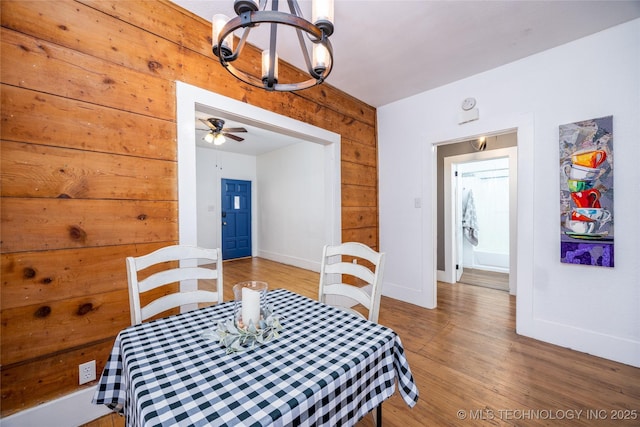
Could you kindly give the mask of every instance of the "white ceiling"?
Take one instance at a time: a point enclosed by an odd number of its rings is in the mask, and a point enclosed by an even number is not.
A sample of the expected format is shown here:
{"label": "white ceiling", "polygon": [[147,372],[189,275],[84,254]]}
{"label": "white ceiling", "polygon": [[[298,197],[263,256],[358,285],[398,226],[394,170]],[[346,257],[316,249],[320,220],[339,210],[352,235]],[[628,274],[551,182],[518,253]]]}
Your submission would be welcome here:
{"label": "white ceiling", "polygon": [[[330,38],[334,52],[334,68],[325,82],[375,107],[381,106],[433,88],[447,84],[577,39],[627,21],[640,17],[640,0],[615,1],[611,0],[531,1],[387,0],[335,0],[335,32]],[[215,12],[233,16],[233,0],[172,0],[177,4],[210,21]],[[278,41],[278,53],[280,58],[304,69],[296,36],[284,37],[280,34]],[[303,14],[309,20],[311,0],[298,0]],[[260,41],[255,41],[253,30],[249,42],[263,49],[267,45],[265,33]],[[286,0],[280,0],[280,10],[288,10]]]}
{"label": "white ceiling", "polygon": [[[335,0],[335,32],[331,37],[334,53],[334,68],[325,82],[375,107],[381,106],[500,66],[636,18],[640,17],[640,0],[536,1],[432,0]],[[234,17],[233,0],[172,0],[177,4],[208,20],[218,12]],[[280,58],[300,68],[304,68],[297,40],[293,34],[289,37],[279,29],[278,52]],[[266,34],[252,31],[249,42],[263,49],[268,45]],[[298,0],[303,14],[310,20],[311,0]],[[246,154],[251,154],[251,135],[260,131],[245,133],[246,141],[233,146],[245,145]],[[280,0],[280,10],[286,10],[286,1]],[[226,126],[245,126],[236,123]]]}

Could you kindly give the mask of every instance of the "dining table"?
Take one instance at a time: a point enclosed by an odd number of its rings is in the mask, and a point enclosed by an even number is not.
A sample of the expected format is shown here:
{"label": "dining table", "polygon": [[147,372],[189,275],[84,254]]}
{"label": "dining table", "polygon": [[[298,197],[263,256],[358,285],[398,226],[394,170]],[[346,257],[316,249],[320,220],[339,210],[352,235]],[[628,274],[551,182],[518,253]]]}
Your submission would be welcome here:
{"label": "dining table", "polygon": [[397,385],[404,402],[411,408],[418,402],[419,393],[410,369],[400,337],[391,329],[340,309],[284,289],[275,289],[267,293],[268,304],[283,328],[275,338],[242,351],[233,352],[211,337],[218,324],[234,317],[234,301],[229,301],[128,327],[118,334],[99,381],[92,402],[107,406],[123,415],[128,426],[352,426],[394,394]]}

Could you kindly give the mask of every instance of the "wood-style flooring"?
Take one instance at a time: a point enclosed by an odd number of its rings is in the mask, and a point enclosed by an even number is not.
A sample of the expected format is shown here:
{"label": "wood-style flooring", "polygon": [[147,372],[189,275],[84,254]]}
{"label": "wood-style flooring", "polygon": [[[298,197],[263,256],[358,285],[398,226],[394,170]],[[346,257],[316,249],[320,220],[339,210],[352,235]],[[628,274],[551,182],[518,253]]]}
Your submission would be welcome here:
{"label": "wood-style flooring", "polygon": [[[640,426],[640,369],[520,336],[515,333],[515,298],[507,293],[476,286],[438,283],[438,309],[429,310],[388,298],[382,297],[379,322],[395,330],[401,338],[420,394],[419,403],[411,410],[404,402],[398,392],[383,404],[383,425],[391,427],[448,426]],[[261,259],[254,258],[224,262],[225,300],[233,299],[231,289],[234,283],[246,280],[268,281],[270,289],[285,288],[316,299],[319,274]],[[87,425],[94,427],[124,426],[124,420],[117,416],[107,416]],[[358,423],[358,427],[373,427],[373,417],[367,416]]]}
{"label": "wood-style flooring", "polygon": [[464,268],[463,273],[459,281],[460,283],[491,288],[505,291],[509,291],[509,274],[479,269],[468,268]]}

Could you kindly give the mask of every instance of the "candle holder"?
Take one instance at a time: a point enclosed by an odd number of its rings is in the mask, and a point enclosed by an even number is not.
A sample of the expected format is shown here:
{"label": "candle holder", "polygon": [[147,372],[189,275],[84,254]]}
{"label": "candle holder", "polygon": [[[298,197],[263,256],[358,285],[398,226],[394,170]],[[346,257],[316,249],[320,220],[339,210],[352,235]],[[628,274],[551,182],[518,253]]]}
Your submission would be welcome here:
{"label": "candle holder", "polygon": [[267,297],[268,283],[260,281],[248,281],[235,284],[233,288],[234,294],[234,323],[237,328],[246,330],[251,324],[256,329],[262,329],[261,325],[268,316]]}
{"label": "candle holder", "polygon": [[254,281],[237,283],[233,288],[235,297],[233,318],[224,320],[218,322],[215,330],[208,330],[201,335],[205,338],[216,340],[225,348],[228,354],[252,349],[267,342],[278,338],[283,329],[279,317],[274,315],[272,308],[267,305],[267,292],[268,286],[266,282]]}

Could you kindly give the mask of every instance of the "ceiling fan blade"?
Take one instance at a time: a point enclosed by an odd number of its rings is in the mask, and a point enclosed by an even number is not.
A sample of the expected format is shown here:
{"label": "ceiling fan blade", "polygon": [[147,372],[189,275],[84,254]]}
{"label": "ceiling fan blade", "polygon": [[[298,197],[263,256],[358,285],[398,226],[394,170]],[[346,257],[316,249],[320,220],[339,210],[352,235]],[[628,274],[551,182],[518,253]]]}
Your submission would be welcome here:
{"label": "ceiling fan blade", "polygon": [[200,118],[199,120],[205,124],[211,129],[215,130],[216,129],[214,125],[207,120],[205,119]]}
{"label": "ceiling fan blade", "polygon": [[246,129],[242,127],[234,127],[232,128],[223,128],[222,131],[225,132],[235,132],[233,133],[242,132],[247,132],[247,129]]}
{"label": "ceiling fan blade", "polygon": [[228,138],[232,139],[238,142],[240,142],[244,140],[245,139],[240,137],[229,133],[223,132],[223,135]]}

